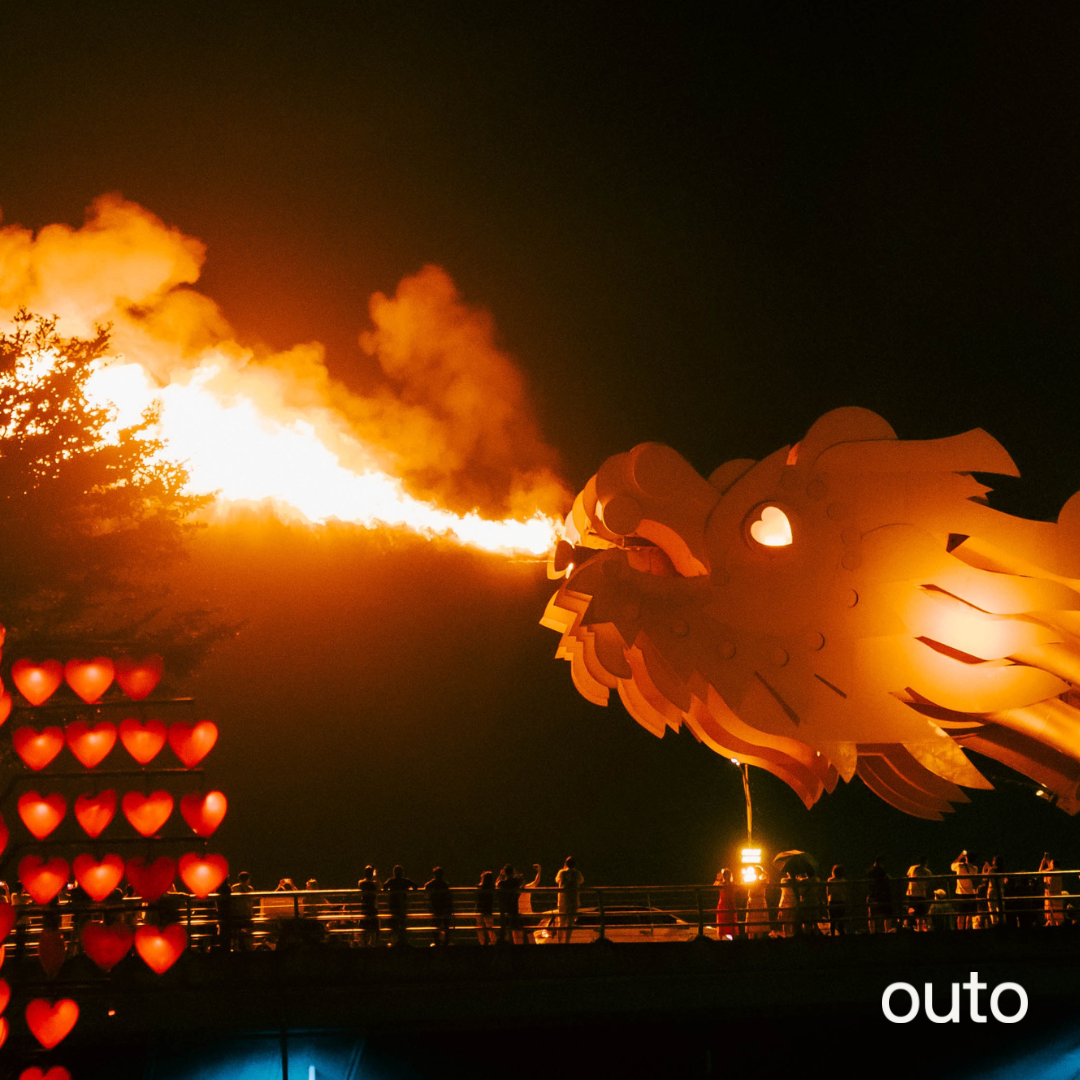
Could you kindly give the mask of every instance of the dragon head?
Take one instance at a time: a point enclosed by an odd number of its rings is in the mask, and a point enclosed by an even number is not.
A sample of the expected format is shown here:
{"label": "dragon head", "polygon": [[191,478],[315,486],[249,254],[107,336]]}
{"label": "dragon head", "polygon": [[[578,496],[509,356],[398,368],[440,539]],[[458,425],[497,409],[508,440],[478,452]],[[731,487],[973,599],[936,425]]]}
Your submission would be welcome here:
{"label": "dragon head", "polygon": [[1032,777],[1072,814],[1080,808],[1080,497],[1070,499],[1054,524],[1025,520],[992,509],[973,473],[1019,475],[1001,444],[982,430],[931,441],[900,441],[886,421],[866,410],[844,407],[821,417],[802,440],[763,459],[729,461],[704,479],[672,448],[649,442],[608,460],[577,497],[548,574],[563,581],[540,621],[563,636],[556,656],[571,661],[574,684],[588,700],[605,705],[613,688],[635,720],[656,734],[685,725],[716,753],[772,771],[792,787],[808,807],[839,781],[857,775],[882,798],[908,813],[935,820],[967,798],[961,787],[992,787],[965,755],[965,746]]}

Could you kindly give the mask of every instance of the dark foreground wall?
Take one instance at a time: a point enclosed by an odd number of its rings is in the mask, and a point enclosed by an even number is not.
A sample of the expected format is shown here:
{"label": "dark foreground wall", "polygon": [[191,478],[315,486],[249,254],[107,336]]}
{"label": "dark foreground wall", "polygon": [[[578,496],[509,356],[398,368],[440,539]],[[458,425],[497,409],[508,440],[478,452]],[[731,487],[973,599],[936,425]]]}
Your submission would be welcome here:
{"label": "dark foreground wall", "polygon": [[[1074,1076],[1080,1069],[1080,934],[1064,929],[1005,933],[901,934],[840,939],[389,950],[341,950],[310,945],[273,953],[186,955],[166,976],[156,977],[130,956],[104,981],[84,959],[69,961],[58,985],[43,982],[36,961],[5,965],[5,975],[18,992],[6,1015],[15,1018],[7,1047],[9,1075],[26,1065],[65,1063],[76,1080],[277,1080],[287,1057],[289,1080],[358,1080],[494,1073],[519,1077],[573,1075],[707,1077],[744,1069],[757,1076],[800,1074],[815,1063],[872,1076]],[[962,991],[960,1023],[932,1024],[922,1016],[907,1025],[890,1024],[882,1015],[881,993],[892,982],[933,983],[937,1011],[948,1012],[951,982],[967,982],[972,970],[991,988],[1004,981],[1023,985],[1030,1000],[1028,1015],[1017,1024],[971,1021],[967,991]],[[19,1016],[28,996],[59,996],[72,991],[82,1009],[79,1024],[59,1051],[37,1057]],[[1000,1003],[1006,1013],[1015,1011],[1017,998],[1010,991]],[[981,1012],[989,1016],[989,989],[980,995]],[[901,993],[894,1004],[899,1012],[909,1002]]]}

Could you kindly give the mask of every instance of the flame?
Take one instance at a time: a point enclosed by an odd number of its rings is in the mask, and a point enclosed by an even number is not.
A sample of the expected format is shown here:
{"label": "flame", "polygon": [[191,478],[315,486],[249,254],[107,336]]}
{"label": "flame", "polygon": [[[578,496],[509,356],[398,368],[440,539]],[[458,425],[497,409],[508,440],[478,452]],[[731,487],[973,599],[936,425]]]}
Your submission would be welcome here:
{"label": "flame", "polygon": [[206,249],[136,204],[110,194],[94,202],[81,229],[49,224],[35,235],[16,225],[0,229],[0,322],[22,308],[58,317],[63,334],[87,334],[98,322],[110,322],[116,356],[96,370],[87,387],[94,402],[115,409],[114,431],[137,422],[151,405],[160,412],[154,435],[166,443],[165,455],[188,466],[191,493],[216,494],[221,513],[238,504],[270,502],[281,515],[319,524],[335,519],[370,527],[400,527],[506,554],[545,555],[557,540],[567,493],[555,470],[556,455],[544,444],[527,403],[522,378],[510,358],[497,348],[490,317],[463,304],[446,272],[432,265],[403,280],[393,298],[377,293],[369,304],[371,327],[360,336],[361,349],[381,368],[382,382],[373,393],[355,394],[329,376],[321,344],[308,342],[283,353],[261,355],[239,343],[214,301],[194,290]]}

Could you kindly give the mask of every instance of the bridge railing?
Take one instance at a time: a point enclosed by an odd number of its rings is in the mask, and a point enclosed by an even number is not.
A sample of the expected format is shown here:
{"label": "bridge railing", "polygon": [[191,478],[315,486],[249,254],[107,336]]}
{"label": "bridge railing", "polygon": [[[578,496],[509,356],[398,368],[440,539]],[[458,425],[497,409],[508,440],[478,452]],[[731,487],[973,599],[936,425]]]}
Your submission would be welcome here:
{"label": "bridge railing", "polygon": [[82,927],[88,922],[183,924],[194,948],[285,948],[314,941],[348,947],[391,943],[428,944],[542,944],[602,942],[634,943],[894,932],[941,932],[1080,924],[1080,893],[1065,890],[1066,880],[1077,886],[1079,871],[1054,870],[972,875],[968,880],[953,874],[907,879],[830,881],[808,878],[721,887],[713,885],[581,887],[574,895],[552,887],[488,892],[490,910],[475,887],[446,889],[441,900],[423,890],[365,892],[359,889],[323,889],[234,893],[202,899],[171,892],[154,904],[133,896],[96,902],[65,894],[44,907],[17,896],[13,948],[34,954],[43,930],[60,931],[69,950],[78,951]]}

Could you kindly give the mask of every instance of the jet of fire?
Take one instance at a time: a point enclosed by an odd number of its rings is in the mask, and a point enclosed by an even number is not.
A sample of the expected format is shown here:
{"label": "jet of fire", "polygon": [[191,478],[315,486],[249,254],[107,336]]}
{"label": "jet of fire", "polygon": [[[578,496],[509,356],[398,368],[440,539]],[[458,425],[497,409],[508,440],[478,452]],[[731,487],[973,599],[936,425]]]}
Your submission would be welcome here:
{"label": "jet of fire", "polygon": [[[567,495],[528,408],[520,375],[508,357],[495,347],[489,318],[462,305],[447,274],[432,266],[403,281],[394,299],[376,294],[371,305],[372,328],[360,340],[388,377],[377,395],[354,395],[330,378],[317,343],[263,358],[237,343],[216,304],[193,290],[204,254],[202,245],[117,196],[105,196],[92,206],[82,229],[52,224],[34,235],[16,225],[0,229],[0,323],[21,307],[59,316],[62,333],[87,333],[96,322],[111,322],[117,357],[94,373],[88,388],[95,403],[115,408],[117,428],[135,423],[153,405],[160,414],[154,435],[165,443],[167,456],[188,465],[191,493],[217,493],[218,508],[269,501],[282,515],[319,524],[336,518],[368,527],[396,527],[512,555],[543,556],[560,535],[559,511]],[[512,511],[503,517],[456,511],[447,506],[471,498]]]}

